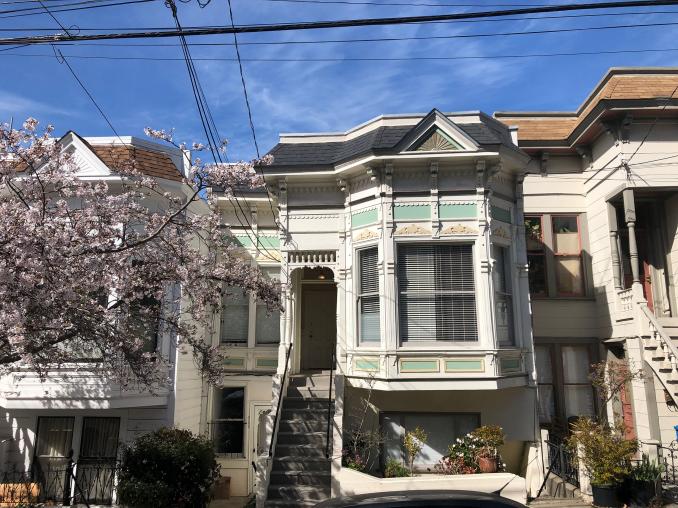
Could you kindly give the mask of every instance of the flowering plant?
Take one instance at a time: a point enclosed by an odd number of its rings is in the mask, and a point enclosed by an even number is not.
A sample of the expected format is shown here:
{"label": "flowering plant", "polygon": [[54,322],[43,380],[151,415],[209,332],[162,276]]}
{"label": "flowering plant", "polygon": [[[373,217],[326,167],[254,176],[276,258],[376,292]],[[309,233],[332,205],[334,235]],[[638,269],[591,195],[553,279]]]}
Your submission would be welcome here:
{"label": "flowering plant", "polygon": [[473,474],[478,472],[478,465],[476,459],[476,455],[481,445],[479,438],[473,435],[473,433],[469,433],[461,438],[457,438],[455,442],[448,446],[448,455],[443,457],[436,466],[436,469],[443,474]]}

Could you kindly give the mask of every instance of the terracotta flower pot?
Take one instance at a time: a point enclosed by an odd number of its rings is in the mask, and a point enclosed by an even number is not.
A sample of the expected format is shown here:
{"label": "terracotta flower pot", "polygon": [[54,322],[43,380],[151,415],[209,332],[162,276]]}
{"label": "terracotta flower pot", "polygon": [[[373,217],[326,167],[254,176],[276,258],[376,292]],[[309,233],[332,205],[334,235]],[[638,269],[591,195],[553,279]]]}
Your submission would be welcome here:
{"label": "terracotta flower pot", "polygon": [[497,472],[498,468],[498,460],[495,456],[494,458],[490,457],[478,457],[478,465],[481,473],[493,473]]}

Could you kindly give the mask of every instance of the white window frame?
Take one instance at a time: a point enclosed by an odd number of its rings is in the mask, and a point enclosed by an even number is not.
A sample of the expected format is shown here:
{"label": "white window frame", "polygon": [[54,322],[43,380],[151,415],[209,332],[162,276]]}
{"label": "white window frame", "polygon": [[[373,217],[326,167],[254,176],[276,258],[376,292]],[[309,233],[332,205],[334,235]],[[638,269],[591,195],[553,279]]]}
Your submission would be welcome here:
{"label": "white window frame", "polygon": [[[354,251],[354,277],[355,311],[355,329],[356,337],[355,341],[356,345],[362,349],[371,348],[380,348],[382,344],[383,333],[382,318],[383,311],[382,298],[382,282],[379,268],[380,248],[378,242],[366,245],[362,245]],[[378,289],[377,293],[379,309],[379,325],[380,339],[377,341],[371,341],[361,342],[361,329],[360,324],[361,320],[360,305],[360,298],[365,295],[360,292],[361,284],[361,252],[370,249],[376,249],[377,255],[377,262],[376,266],[378,283]],[[374,293],[367,293],[368,296],[374,296]]]}

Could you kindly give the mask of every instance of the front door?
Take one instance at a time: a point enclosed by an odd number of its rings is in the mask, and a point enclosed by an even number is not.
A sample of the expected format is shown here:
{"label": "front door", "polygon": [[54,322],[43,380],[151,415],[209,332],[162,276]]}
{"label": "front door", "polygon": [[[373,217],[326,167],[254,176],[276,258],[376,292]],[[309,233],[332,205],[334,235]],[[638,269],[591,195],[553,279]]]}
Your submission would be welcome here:
{"label": "front door", "polygon": [[[257,457],[268,453],[268,447],[269,443],[265,440],[266,435],[264,417],[266,413],[271,411],[271,403],[255,401],[250,404],[249,417],[249,432],[248,441],[251,454],[249,464],[256,463]],[[252,466],[248,470],[249,493],[256,493],[256,472]]]}
{"label": "front door", "polygon": [[331,368],[332,352],[335,344],[336,332],[336,287],[333,282],[325,284],[308,284],[302,286],[301,331],[301,349],[300,354],[301,370],[327,370]]}

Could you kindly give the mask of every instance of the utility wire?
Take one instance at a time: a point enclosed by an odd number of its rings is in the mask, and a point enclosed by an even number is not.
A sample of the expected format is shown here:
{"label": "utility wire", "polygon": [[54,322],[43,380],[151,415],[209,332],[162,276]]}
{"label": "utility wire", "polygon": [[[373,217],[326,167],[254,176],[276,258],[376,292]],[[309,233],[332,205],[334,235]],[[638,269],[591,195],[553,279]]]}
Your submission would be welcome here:
{"label": "utility wire", "polygon": [[[607,30],[647,28],[665,26],[677,26],[678,22],[664,22],[660,23],[652,23],[612,25],[589,27],[580,27],[546,30],[539,30],[504,32],[490,33],[423,36],[383,37],[365,38],[339,39],[329,39],[294,41],[256,41],[231,43],[227,42],[212,43],[206,42],[200,42],[188,43],[192,47],[205,46],[236,46],[238,57],[239,53],[238,46],[245,45],[257,46],[262,45],[303,45],[352,43],[383,42],[392,42],[478,38],[536,35]],[[131,43],[126,44],[89,42],[64,42],[56,45],[61,46],[78,46],[82,47],[95,46],[124,48],[125,47],[175,47],[181,45],[174,43]]]}
{"label": "utility wire", "polygon": [[[215,122],[208,105],[204,91],[200,83],[186,39],[185,39],[174,0],[167,0],[166,5],[170,8],[178,33],[190,82],[200,119],[213,160],[215,164],[225,164],[220,154],[223,144]],[[243,209],[236,195],[238,188],[232,187],[233,198],[227,194],[229,201],[237,206],[238,210],[234,209],[236,218],[256,250],[262,255],[274,261],[278,261],[266,247],[262,244],[265,253],[260,250],[258,238]],[[243,222],[238,214],[239,210],[247,226]]]}
{"label": "utility wire", "polygon": [[[81,0],[83,1],[61,3],[56,5],[52,5],[51,8],[58,9],[76,6],[82,6],[84,5],[92,7],[99,7],[103,4],[107,3],[111,0]],[[9,14],[27,12],[39,11],[38,13],[44,12],[43,7],[44,3],[39,0],[36,0],[39,6],[25,7],[10,9],[0,10],[0,14]]]}
{"label": "utility wire", "polygon": [[[678,48],[653,48],[618,50],[603,50],[580,52],[489,55],[460,55],[448,57],[427,57],[423,56],[413,57],[367,57],[325,58],[243,58],[242,61],[249,62],[285,63],[290,62],[331,62],[338,63],[355,61],[368,62],[431,61],[481,60],[504,59],[517,59],[563,57],[586,56],[591,56],[613,54],[632,54],[674,52],[678,51]],[[64,55],[72,59],[92,59],[126,61],[183,61],[183,58],[169,57],[128,57],[93,55]],[[7,53],[0,53],[0,57],[5,56],[50,58],[54,55],[47,54]],[[196,61],[237,62],[237,58],[221,58],[217,57],[211,58],[192,58]]]}
{"label": "utility wire", "polygon": [[[242,62],[238,42],[237,34],[235,32],[233,35],[239,70],[241,81],[249,122],[251,132],[258,160],[261,157],[256,135],[252,112],[247,89]],[[278,222],[269,191],[265,181],[265,172],[263,166],[260,166],[260,170],[262,178],[264,181],[265,191],[273,219],[277,226],[282,230],[282,225]],[[235,28],[233,11],[232,8],[231,0],[227,0],[229,12],[229,17],[232,28]]]}
{"label": "utility wire", "polygon": [[[84,84],[77,75],[76,73],[62,53],[52,45],[52,47],[59,63],[64,63],[78,84],[90,100],[111,129],[123,145],[125,145],[117,131],[108,117]],[[59,20],[41,0],[39,0],[41,6],[67,35],[69,32]]]}
{"label": "utility wire", "polygon": [[[0,45],[33,44],[53,43],[70,40],[95,40],[170,37],[179,36],[183,37],[222,34],[256,33],[356,27],[396,25],[454,20],[493,18],[515,15],[571,11],[637,7],[650,7],[664,5],[678,5],[678,0],[629,0],[594,3],[556,5],[494,11],[469,12],[421,16],[373,18],[304,22],[261,25],[242,25],[234,27],[224,27],[160,31],[162,32],[134,32],[103,34],[93,34],[70,36],[61,35],[6,38],[0,39]],[[156,0],[128,0],[139,2]]]}
{"label": "utility wire", "polygon": [[[64,12],[88,10],[134,4],[153,2],[158,0],[125,0],[125,1],[106,3],[97,3],[94,5],[83,6],[79,7],[59,8],[54,9],[51,11],[57,13]],[[8,15],[3,15],[3,13],[7,13],[11,11],[0,11],[0,19],[4,19],[41,15],[45,13],[38,11],[34,12],[17,13]]]}
{"label": "utility wire", "polygon": [[547,5],[553,5],[539,2],[537,3],[507,3],[489,4],[467,3],[433,3],[407,2],[403,3],[397,2],[379,2],[363,0],[359,1],[339,0],[263,0],[261,1],[285,3],[302,3],[323,5],[324,4],[331,5],[335,4],[350,5],[369,5],[389,7],[393,6],[410,7],[435,7],[439,8],[448,7],[512,7],[524,6]]}
{"label": "utility wire", "polygon": [[[570,14],[566,15],[510,17],[506,19],[495,18],[434,21],[427,22],[426,24],[450,24],[463,23],[467,24],[486,23],[503,23],[517,21],[542,21],[568,19],[595,18],[606,17],[646,16],[659,14],[674,15],[678,14],[678,11],[651,10],[651,11],[614,12]],[[158,31],[173,30],[173,27],[111,27],[85,28],[78,26],[80,32],[133,30],[140,31]],[[16,28],[6,28],[0,27],[0,32],[53,32],[53,28],[36,27]],[[210,26],[198,26],[184,27],[184,30],[189,30],[201,28],[221,28],[215,24]],[[251,42],[247,42],[239,41],[239,45],[254,44]],[[29,0],[37,2],[39,0]],[[197,43],[193,43],[189,45],[194,45]]]}

